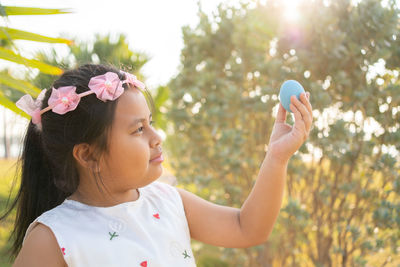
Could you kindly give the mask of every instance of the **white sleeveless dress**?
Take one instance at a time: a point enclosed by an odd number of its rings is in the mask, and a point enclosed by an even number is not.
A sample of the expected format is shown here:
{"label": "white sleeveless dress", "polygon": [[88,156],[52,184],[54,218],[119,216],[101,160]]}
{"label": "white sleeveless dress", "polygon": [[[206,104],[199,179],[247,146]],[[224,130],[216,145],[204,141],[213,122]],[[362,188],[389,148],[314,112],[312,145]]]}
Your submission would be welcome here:
{"label": "white sleeveless dress", "polygon": [[39,222],[49,227],[54,234],[65,260],[69,267],[98,267],[102,266],[117,267],[153,267],[168,266],[181,267],[196,266],[194,257],[191,248],[189,229],[183,206],[182,200],[176,188],[165,183],[156,181],[146,186],[138,189],[140,194],[139,198],[135,201],[122,203],[112,207],[98,207],[90,206],[74,200],[66,200],[58,206],[44,213],[32,222],[26,232],[24,240],[33,227]]}

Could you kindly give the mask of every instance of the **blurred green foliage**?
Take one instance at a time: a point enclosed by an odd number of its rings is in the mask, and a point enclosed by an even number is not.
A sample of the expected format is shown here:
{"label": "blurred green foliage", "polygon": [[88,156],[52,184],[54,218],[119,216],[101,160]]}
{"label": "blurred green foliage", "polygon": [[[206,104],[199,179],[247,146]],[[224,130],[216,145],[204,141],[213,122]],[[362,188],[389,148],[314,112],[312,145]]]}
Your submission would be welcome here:
{"label": "blurred green foliage", "polygon": [[[13,181],[15,177],[16,165],[16,160],[0,160],[0,210],[2,215],[3,213],[9,205],[9,196]],[[8,262],[8,257],[5,257],[6,253],[11,246],[11,242],[7,242],[13,227],[14,222],[16,214],[15,208],[11,213],[9,217],[4,220],[0,221],[0,267],[8,267],[12,265]],[[11,197],[15,197],[18,189],[14,187],[14,189],[12,192]]]}
{"label": "blurred green foliage", "polygon": [[[399,9],[395,1],[364,0],[357,3],[349,0],[327,1],[300,1],[298,8],[300,15],[296,21],[285,18],[285,6],[282,1],[272,0],[262,4],[254,1],[234,7],[222,4],[212,16],[206,15],[199,7],[197,27],[183,27],[184,48],[181,53],[180,73],[169,83],[170,93],[167,118],[171,123],[166,144],[171,152],[171,165],[180,182],[188,189],[204,198],[219,204],[241,208],[257,177],[259,168],[267,149],[267,144],[275,118],[273,114],[279,101],[278,96],[280,85],[287,79],[297,79],[310,94],[314,112],[314,126],[309,139],[291,159],[288,171],[285,201],[271,236],[264,245],[247,249],[223,249],[218,257],[231,266],[368,266],[399,264],[400,236],[399,160],[400,142],[400,93],[399,74],[400,58]],[[199,244],[194,250],[199,262],[210,253]],[[287,122],[293,122],[290,115]]]}

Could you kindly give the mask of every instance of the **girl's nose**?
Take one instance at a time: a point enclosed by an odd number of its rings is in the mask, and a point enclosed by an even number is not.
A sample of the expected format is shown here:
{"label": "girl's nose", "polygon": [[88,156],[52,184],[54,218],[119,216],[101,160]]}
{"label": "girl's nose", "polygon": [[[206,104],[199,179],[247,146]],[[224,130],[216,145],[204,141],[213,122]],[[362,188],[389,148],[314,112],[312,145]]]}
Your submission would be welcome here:
{"label": "girl's nose", "polygon": [[162,138],[161,137],[156,130],[157,129],[153,129],[153,131],[154,135],[152,136],[151,143],[151,147],[153,147],[153,148],[161,145],[162,141]]}

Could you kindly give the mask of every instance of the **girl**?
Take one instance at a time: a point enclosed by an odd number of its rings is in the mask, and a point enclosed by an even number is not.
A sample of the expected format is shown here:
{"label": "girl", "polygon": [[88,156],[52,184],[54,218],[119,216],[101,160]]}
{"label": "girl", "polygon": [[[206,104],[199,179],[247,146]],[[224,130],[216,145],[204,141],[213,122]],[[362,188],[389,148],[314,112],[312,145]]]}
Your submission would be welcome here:
{"label": "girl", "polygon": [[156,181],[162,172],[162,140],[153,127],[152,116],[147,101],[153,104],[149,93],[135,76],[108,66],[88,64],[67,72],[54,82],[52,90],[43,91],[35,102],[27,95],[18,100],[17,105],[32,116],[24,141],[24,149],[21,157],[22,173],[20,188],[14,203],[4,217],[17,205],[17,212],[12,253],[16,258],[13,266],[45,267],[68,266],[195,266],[195,261],[190,245],[191,238],[216,246],[243,248],[257,245],[266,241],[271,233],[281,205],[288,161],[307,138],[312,122],[312,110],[309,100],[309,93],[300,95],[300,101],[293,95],[290,108],[294,112],[295,122],[293,127],[286,124],[286,112],[280,104],[266,155],[254,187],[241,209],[221,206],[208,202],[187,191]]}

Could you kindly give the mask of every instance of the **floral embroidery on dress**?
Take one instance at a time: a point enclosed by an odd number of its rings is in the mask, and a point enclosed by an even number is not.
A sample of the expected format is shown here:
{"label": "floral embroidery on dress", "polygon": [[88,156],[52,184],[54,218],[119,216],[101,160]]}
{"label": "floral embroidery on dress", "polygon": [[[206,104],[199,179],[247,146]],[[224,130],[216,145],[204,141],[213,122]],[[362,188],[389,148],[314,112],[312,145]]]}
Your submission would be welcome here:
{"label": "floral embroidery on dress", "polygon": [[117,232],[120,233],[124,232],[126,228],[126,224],[124,220],[120,218],[114,218],[109,221],[109,227],[113,232]]}
{"label": "floral embroidery on dress", "polygon": [[157,214],[153,214],[153,217],[158,218],[156,219],[160,219],[159,213],[155,213]]}
{"label": "floral embroidery on dress", "polygon": [[63,255],[67,255],[65,253],[65,248],[61,248]]}
{"label": "floral embroidery on dress", "polygon": [[145,267],[147,267],[147,261],[143,261],[140,265],[140,266]]}
{"label": "floral embroidery on dress", "polygon": [[186,250],[185,249],[184,253],[181,254],[183,254],[185,259],[187,258],[191,258],[192,257],[188,255]]}
{"label": "floral embroidery on dress", "polygon": [[109,232],[110,238],[111,241],[114,237],[118,237],[120,235],[116,235],[116,232],[112,233]]}

